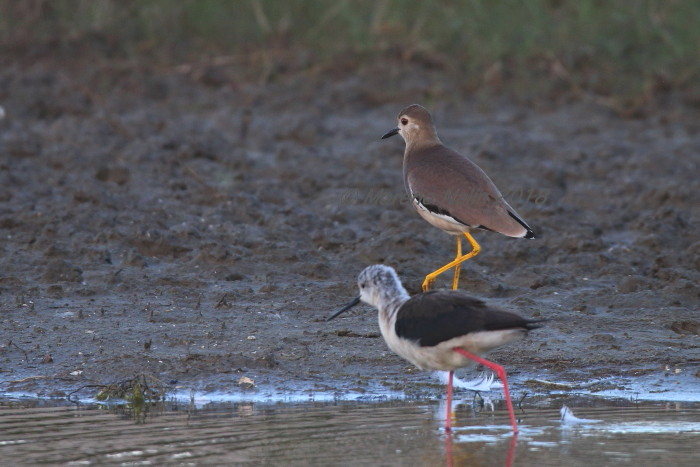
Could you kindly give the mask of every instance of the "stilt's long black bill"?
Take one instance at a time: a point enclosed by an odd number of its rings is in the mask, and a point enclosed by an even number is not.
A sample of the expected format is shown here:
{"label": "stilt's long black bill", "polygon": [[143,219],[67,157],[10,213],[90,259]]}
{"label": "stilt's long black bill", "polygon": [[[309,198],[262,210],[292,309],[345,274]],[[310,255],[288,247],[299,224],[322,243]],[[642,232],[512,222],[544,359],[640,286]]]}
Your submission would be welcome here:
{"label": "stilt's long black bill", "polygon": [[329,321],[346,311],[360,303],[360,296],[358,296],[349,303],[339,310],[334,313],[325,320]]}
{"label": "stilt's long black bill", "polygon": [[399,128],[395,128],[383,135],[381,139],[385,139],[395,135],[399,133]]}

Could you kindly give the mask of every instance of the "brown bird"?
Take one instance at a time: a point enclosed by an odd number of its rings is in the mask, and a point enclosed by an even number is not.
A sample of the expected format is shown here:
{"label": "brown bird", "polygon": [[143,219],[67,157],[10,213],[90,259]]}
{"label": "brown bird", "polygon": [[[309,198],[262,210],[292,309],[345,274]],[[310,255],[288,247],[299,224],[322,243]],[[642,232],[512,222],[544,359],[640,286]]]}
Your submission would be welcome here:
{"label": "brown bird", "polygon": [[[534,238],[534,232],[506,201],[496,186],[481,168],[468,158],[445,146],[439,138],[430,113],[422,106],[414,104],[401,111],[398,117],[398,127],[383,135],[382,140],[400,133],[406,144],[403,163],[403,171],[405,187],[418,214],[431,224],[449,234],[457,236],[457,253],[454,260],[426,276],[422,285],[423,292],[429,290],[436,277],[449,269],[454,268],[452,288],[457,290],[461,265],[464,261],[477,255],[482,249],[469,232],[478,229],[493,231],[512,237]],[[461,235],[467,239],[471,246],[471,251],[462,255]]]}

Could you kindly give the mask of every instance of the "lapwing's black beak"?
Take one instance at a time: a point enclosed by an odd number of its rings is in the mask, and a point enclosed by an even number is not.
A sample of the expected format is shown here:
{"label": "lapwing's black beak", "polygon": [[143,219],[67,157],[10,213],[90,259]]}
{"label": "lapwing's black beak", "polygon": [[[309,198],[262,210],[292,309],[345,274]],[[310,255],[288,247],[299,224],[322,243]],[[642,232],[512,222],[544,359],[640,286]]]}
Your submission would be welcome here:
{"label": "lapwing's black beak", "polygon": [[399,133],[399,128],[395,128],[383,135],[381,139],[385,139],[393,136]]}
{"label": "lapwing's black beak", "polygon": [[339,310],[334,313],[325,320],[329,321],[335,318],[339,315],[360,303],[360,296],[358,296],[349,303]]}

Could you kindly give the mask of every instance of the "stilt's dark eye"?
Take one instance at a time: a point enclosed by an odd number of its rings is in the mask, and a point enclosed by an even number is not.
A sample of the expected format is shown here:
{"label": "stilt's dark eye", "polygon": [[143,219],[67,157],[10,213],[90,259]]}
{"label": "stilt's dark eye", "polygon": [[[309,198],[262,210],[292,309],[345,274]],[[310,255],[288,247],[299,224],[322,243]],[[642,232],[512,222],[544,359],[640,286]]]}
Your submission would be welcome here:
{"label": "stilt's dark eye", "polygon": [[406,118],[402,118],[400,121],[402,125],[407,125],[408,123],[408,119]]}

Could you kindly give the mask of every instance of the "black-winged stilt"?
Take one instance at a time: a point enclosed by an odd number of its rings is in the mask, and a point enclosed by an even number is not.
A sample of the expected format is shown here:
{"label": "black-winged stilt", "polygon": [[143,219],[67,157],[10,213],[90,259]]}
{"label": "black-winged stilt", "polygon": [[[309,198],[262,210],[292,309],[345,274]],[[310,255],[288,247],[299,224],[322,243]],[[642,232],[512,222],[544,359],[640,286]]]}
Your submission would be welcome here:
{"label": "black-winged stilt", "polygon": [[389,348],[421,369],[448,371],[446,431],[451,429],[452,378],[454,370],[479,363],[493,370],[501,380],[512,427],[514,432],[518,431],[504,367],[478,356],[523,337],[528,331],[539,327],[540,320],[526,319],[514,313],[491,307],[479,299],[472,297],[461,291],[445,290],[429,291],[410,297],[393,268],[383,265],[373,265],[364,269],[357,278],[361,295],[326,319],[329,321],[362,301],[378,308],[378,319],[381,332]]}

